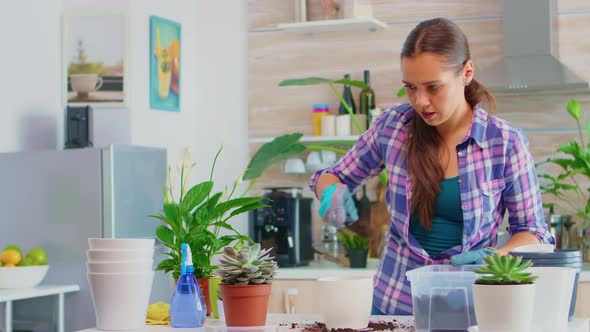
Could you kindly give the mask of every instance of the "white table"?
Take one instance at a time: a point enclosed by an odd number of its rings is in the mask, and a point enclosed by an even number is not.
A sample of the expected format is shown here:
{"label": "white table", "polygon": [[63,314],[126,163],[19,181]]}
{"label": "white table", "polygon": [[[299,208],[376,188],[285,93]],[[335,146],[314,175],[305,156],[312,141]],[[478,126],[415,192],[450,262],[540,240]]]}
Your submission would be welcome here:
{"label": "white table", "polygon": [[[303,324],[312,324],[319,321],[320,317],[316,315],[302,314],[269,314],[267,320],[267,326],[258,328],[256,327],[252,328],[248,327],[227,329],[223,321],[208,318],[203,328],[179,329],[164,325],[146,326],[143,328],[135,331],[158,332],[239,332],[241,331],[248,332],[291,332],[296,331],[300,332],[304,330]],[[590,331],[590,319],[574,319],[569,325],[568,331],[555,331],[558,332],[586,332]],[[390,321],[394,319],[402,323],[413,325],[413,316],[371,316],[370,320],[375,322],[382,321]],[[106,332],[98,329],[87,329],[77,332]],[[289,323],[300,323],[300,329],[292,329]],[[400,332],[413,331],[413,329],[396,329],[395,332]]]}
{"label": "white table", "polygon": [[0,289],[0,303],[5,302],[5,317],[4,332],[12,332],[12,302],[18,300],[40,297],[57,295],[58,305],[57,319],[58,327],[58,332],[64,332],[64,304],[65,294],[79,291],[80,287],[77,285],[44,285],[31,288],[15,289]]}

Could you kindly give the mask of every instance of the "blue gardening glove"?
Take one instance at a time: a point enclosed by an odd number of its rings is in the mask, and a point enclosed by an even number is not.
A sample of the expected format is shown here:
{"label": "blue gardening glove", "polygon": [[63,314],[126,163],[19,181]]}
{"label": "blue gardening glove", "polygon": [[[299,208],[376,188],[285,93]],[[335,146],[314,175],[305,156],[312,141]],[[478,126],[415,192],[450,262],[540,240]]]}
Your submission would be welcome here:
{"label": "blue gardening glove", "polygon": [[478,249],[480,250],[471,251],[455,255],[450,258],[451,264],[454,266],[464,265],[477,264],[481,264],[484,262],[484,258],[496,252],[492,249],[488,248]]}
{"label": "blue gardening glove", "polygon": [[358,212],[351,194],[346,185],[340,183],[336,183],[323,190],[319,212],[320,216],[327,222],[339,228],[341,228],[359,219]]}

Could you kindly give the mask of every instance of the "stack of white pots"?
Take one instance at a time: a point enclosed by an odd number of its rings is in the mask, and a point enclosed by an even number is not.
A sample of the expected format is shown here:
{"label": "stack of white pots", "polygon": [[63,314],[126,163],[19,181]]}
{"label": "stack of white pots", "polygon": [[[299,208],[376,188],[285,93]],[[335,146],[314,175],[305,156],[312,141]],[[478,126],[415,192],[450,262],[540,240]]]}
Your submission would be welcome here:
{"label": "stack of white pots", "polygon": [[153,268],[154,239],[130,239],[93,238],[88,239],[89,247],[87,254],[87,273],[95,312],[97,328],[101,330],[128,330],[139,329],[145,326],[146,313],[149,301],[154,273]]}

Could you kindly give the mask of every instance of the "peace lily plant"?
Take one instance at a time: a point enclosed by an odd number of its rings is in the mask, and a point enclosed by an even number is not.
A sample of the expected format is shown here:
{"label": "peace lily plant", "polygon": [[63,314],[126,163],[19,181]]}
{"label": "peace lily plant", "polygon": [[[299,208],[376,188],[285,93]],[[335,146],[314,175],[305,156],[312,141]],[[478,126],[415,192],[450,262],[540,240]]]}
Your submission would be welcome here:
{"label": "peace lily plant", "polygon": [[[218,267],[212,264],[214,255],[223,254],[223,248],[231,244],[241,245],[245,242],[253,242],[251,238],[238,232],[231,223],[231,219],[252,210],[268,206],[263,203],[264,197],[252,196],[247,196],[247,192],[236,198],[236,192],[241,182],[242,174],[235,180],[231,189],[218,192],[213,191],[214,184],[213,177],[217,160],[222,149],[220,149],[215,156],[208,180],[189,187],[191,174],[195,165],[185,156],[179,168],[180,178],[180,187],[177,195],[172,179],[172,170],[169,169],[167,184],[163,187],[164,199],[163,210],[161,214],[150,216],[160,220],[163,223],[156,228],[156,237],[169,249],[168,258],[160,262],[156,269],[172,274],[173,278],[177,279],[180,273],[181,253],[181,243],[188,243],[191,249],[196,278],[209,278]],[[221,235],[222,230],[226,230],[229,234]]]}

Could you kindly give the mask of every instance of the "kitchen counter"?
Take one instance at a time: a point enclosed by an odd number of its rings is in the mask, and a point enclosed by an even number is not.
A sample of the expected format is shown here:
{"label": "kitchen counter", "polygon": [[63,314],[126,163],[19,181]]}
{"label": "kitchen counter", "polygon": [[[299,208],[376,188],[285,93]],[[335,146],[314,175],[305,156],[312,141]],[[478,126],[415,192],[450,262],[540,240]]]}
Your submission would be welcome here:
{"label": "kitchen counter", "polygon": [[[248,332],[297,332],[310,331],[310,327],[321,318],[317,315],[289,314],[269,314],[267,320],[267,326],[263,327],[253,327],[227,328],[223,321],[208,319],[204,328],[179,329],[168,326],[147,326],[143,329],[133,331],[164,332],[176,332],[180,331],[195,332],[226,332],[230,331],[237,332],[241,331]],[[371,316],[369,321],[376,322],[393,322],[400,327],[386,331],[398,332],[407,332],[414,331],[413,324],[413,316]],[[588,332],[590,329],[590,319],[574,319],[569,325],[568,331],[558,331],[561,332]],[[77,332],[101,332],[100,330],[94,329],[88,329]]]}
{"label": "kitchen counter", "polygon": [[378,267],[379,261],[378,259],[370,259],[367,264],[367,268],[351,268],[342,266],[342,265],[327,261],[312,261],[308,266],[292,267],[280,267],[276,276],[275,279],[290,280],[294,279],[301,280],[313,280],[325,277],[338,277],[342,276],[351,277],[372,277],[376,272]]}
{"label": "kitchen counter", "polygon": [[[341,276],[354,277],[372,277],[376,272],[378,267],[379,261],[378,259],[370,259],[366,268],[349,268],[335,263],[324,261],[320,262],[316,261],[311,262],[309,266],[293,267],[280,267],[277,275],[274,279],[281,280],[313,280],[324,277],[337,277]],[[583,272],[580,275],[579,282],[590,282],[590,263],[585,263]]]}

